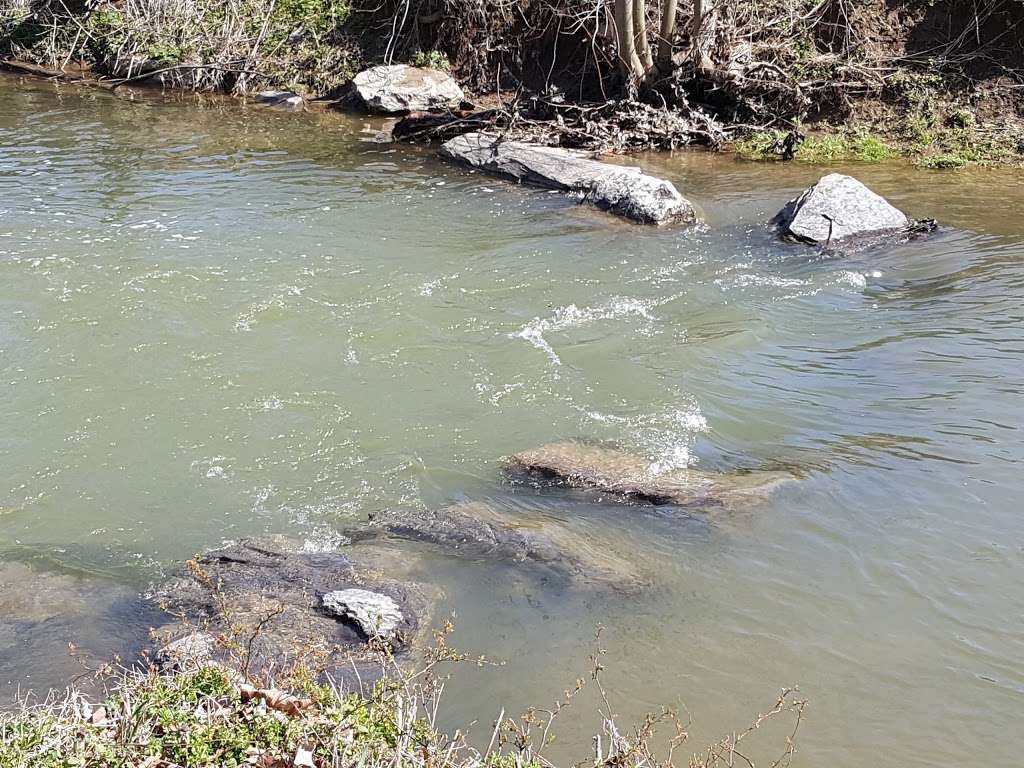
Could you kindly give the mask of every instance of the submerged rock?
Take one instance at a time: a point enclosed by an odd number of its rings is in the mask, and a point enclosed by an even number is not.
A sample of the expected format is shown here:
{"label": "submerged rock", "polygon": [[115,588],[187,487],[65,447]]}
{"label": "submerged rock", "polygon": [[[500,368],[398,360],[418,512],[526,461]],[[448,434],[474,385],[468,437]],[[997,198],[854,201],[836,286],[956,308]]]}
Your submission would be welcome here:
{"label": "submerged rock", "polygon": [[793,479],[792,475],[780,472],[762,471],[746,471],[726,474],[684,469],[656,473],[651,471],[650,463],[641,457],[608,447],[565,441],[514,454],[507,459],[506,470],[513,476],[519,475],[549,483],[561,484],[570,487],[595,489],[633,502],[701,508],[731,508],[763,498],[782,483]]}
{"label": "submerged rock", "polygon": [[464,99],[464,92],[451,76],[439,70],[401,65],[382,65],[365,70],[356,75],[353,82],[356,93],[366,107],[372,111],[388,113],[402,113],[414,111],[427,111],[443,109]]}
{"label": "submerged rock", "polygon": [[[23,694],[31,690],[44,695],[49,688],[63,688],[71,680],[81,678],[83,664],[93,667],[108,663],[114,656],[130,660],[150,643],[149,628],[163,619],[161,613],[143,599],[138,590],[117,579],[101,575],[106,568],[90,564],[90,568],[64,565],[41,556],[48,551],[73,550],[74,546],[48,546],[39,544],[21,551],[13,547],[0,551],[0,698],[12,701],[18,689]],[[69,654],[69,643],[75,647]]]}
{"label": "submerged rock", "polygon": [[461,557],[532,565],[555,574],[573,584],[591,584],[630,592],[646,585],[650,582],[634,560],[619,555],[592,538],[550,518],[528,518],[504,513],[484,503],[476,502],[455,505],[439,510],[399,509],[372,514],[367,528],[352,533],[356,539],[382,534],[437,545],[447,552]]}
{"label": "submerged rock", "polygon": [[773,220],[784,237],[807,243],[826,244],[856,236],[906,230],[914,224],[908,216],[854,178],[840,174],[828,174],[787,204]]}
{"label": "submerged rock", "polygon": [[304,99],[299,95],[291,91],[270,90],[261,92],[256,95],[256,101],[272,106],[281,107],[298,108],[304,106]]}
{"label": "submerged rock", "polygon": [[397,651],[410,645],[429,608],[425,593],[416,585],[392,580],[373,570],[359,565],[340,552],[317,553],[294,551],[275,543],[244,541],[210,552],[191,562],[178,576],[151,596],[169,613],[186,618],[183,628],[205,626],[218,633],[254,633],[251,650],[253,668],[278,667],[295,658],[298,653],[318,655],[328,668],[343,665],[354,659],[374,657],[368,646],[370,615],[360,610],[325,612],[326,607],[341,604],[323,597],[341,592],[364,591],[389,601],[387,639]]}
{"label": "submerged rock", "polygon": [[390,641],[399,631],[404,620],[402,612],[395,600],[384,594],[356,588],[327,592],[320,601],[326,613],[353,621],[368,638],[380,638]]}
{"label": "submerged rock", "polygon": [[446,141],[440,148],[440,156],[519,182],[568,192],[604,210],[644,223],[662,224],[679,221],[687,222],[695,220],[695,212],[691,203],[682,196],[671,182],[646,175],[637,168],[600,162],[589,154],[502,139],[485,133],[468,133]]}

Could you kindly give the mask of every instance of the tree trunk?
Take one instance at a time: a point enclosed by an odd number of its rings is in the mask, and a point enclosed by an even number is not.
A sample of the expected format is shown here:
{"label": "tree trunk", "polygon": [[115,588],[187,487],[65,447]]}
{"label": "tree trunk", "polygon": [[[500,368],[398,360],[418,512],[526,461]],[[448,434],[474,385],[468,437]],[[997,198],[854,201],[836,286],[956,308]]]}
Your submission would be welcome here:
{"label": "tree trunk", "polygon": [[650,47],[647,36],[646,9],[646,0],[633,0],[632,4],[634,35],[639,58],[643,66],[645,77],[653,68],[654,64]]}
{"label": "tree trunk", "polygon": [[715,17],[716,10],[713,6],[713,2],[702,0],[694,0],[694,5],[691,35],[691,56],[694,67],[698,75],[713,70],[713,65],[710,50],[714,43],[715,29]]}
{"label": "tree trunk", "polygon": [[676,23],[678,0],[664,0],[662,10],[660,29],[660,37],[658,43],[656,64],[660,73],[665,75],[671,72],[673,66],[672,57],[673,41]]}
{"label": "tree trunk", "polygon": [[634,21],[634,0],[615,0],[614,9],[614,17],[616,29],[616,39],[620,68],[627,84],[639,82],[644,78],[646,71],[637,49],[636,28]]}

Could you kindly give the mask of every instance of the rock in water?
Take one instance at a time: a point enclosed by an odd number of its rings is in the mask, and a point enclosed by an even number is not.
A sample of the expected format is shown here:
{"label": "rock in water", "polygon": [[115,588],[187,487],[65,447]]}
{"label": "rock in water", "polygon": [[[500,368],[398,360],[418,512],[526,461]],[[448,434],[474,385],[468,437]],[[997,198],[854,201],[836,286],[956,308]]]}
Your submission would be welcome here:
{"label": "rock in water", "polygon": [[403,616],[400,608],[394,599],[386,595],[356,588],[327,592],[321,599],[321,604],[327,613],[352,621],[369,638],[379,638],[389,641],[393,639],[403,623]]}
{"label": "rock in water", "polygon": [[280,107],[298,108],[304,106],[304,101],[301,96],[291,91],[268,90],[260,92],[256,96],[257,101],[271,106]]}
{"label": "rock in water", "polygon": [[572,193],[602,209],[644,223],[663,224],[676,221],[689,222],[695,219],[694,206],[681,195],[671,182],[646,175],[637,168],[600,162],[586,153],[507,140],[483,133],[467,133],[445,142],[440,149],[441,156],[493,174],[525,183]]}
{"label": "rock in water", "polygon": [[525,564],[553,574],[575,586],[587,585],[627,592],[636,592],[649,585],[651,580],[635,558],[617,555],[612,547],[588,534],[574,529],[549,518],[533,518],[505,513],[485,503],[474,502],[454,505],[440,510],[396,509],[372,514],[367,528],[350,532],[355,540],[385,533],[398,538],[431,543],[451,554],[466,558]]}
{"label": "rock in water", "polygon": [[[372,660],[377,656],[366,642],[369,635],[354,622],[340,622],[320,609],[320,596],[334,592],[361,592],[389,601],[385,617],[396,621],[387,627],[392,646],[397,652],[412,643],[430,604],[419,585],[397,581],[355,562],[340,552],[304,552],[290,542],[264,541],[243,541],[203,554],[151,595],[154,600],[172,615],[184,617],[181,625],[164,628],[173,635],[194,626],[207,626],[214,634],[242,635],[253,670],[278,669],[306,653],[322,658],[327,666],[346,667],[354,659]],[[367,627],[372,627],[372,613],[364,615]]]}
{"label": "rock in water", "polygon": [[787,204],[773,220],[782,235],[805,243],[826,244],[854,236],[875,234],[908,228],[914,223],[906,215],[854,178],[840,174],[828,174]]}
{"label": "rock in water", "polygon": [[397,113],[438,110],[460,102],[464,99],[463,90],[448,74],[439,70],[401,65],[382,65],[365,70],[356,75],[353,82],[357,94],[367,108],[373,111],[387,113]]}
{"label": "rock in water", "polygon": [[154,655],[154,663],[161,672],[186,671],[191,671],[213,663],[218,641],[208,633],[196,631],[179,638],[158,649]]}
{"label": "rock in water", "polygon": [[717,474],[685,469],[656,473],[651,471],[650,463],[641,457],[611,448],[566,441],[522,452],[508,458],[506,468],[513,475],[520,474],[572,487],[594,489],[633,501],[658,505],[668,504],[699,508],[733,508],[745,502],[752,502],[763,497],[780,484],[793,479],[792,475],[780,472],[756,471]]}

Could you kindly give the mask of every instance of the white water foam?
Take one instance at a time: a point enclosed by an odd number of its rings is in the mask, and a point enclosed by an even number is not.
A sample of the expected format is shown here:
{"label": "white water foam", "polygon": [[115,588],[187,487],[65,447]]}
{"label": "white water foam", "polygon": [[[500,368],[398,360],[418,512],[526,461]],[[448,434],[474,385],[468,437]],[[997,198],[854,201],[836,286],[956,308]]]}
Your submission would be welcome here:
{"label": "white water foam", "polygon": [[649,457],[648,472],[653,476],[692,466],[698,461],[692,452],[692,445],[697,435],[708,431],[708,424],[695,400],[688,398],[686,403],[657,412],[628,417],[602,413],[595,410],[587,410],[583,413],[593,421],[615,425],[627,436],[618,439],[622,442],[632,442]]}
{"label": "white water foam", "polygon": [[545,352],[553,364],[561,366],[561,361],[554,349],[546,339],[544,334],[587,325],[600,320],[615,319],[630,316],[637,316],[652,322],[657,318],[651,313],[652,302],[626,297],[614,297],[607,302],[598,306],[581,308],[574,304],[558,307],[549,318],[536,317],[516,332],[509,334],[509,338],[521,338],[527,341],[533,346]]}

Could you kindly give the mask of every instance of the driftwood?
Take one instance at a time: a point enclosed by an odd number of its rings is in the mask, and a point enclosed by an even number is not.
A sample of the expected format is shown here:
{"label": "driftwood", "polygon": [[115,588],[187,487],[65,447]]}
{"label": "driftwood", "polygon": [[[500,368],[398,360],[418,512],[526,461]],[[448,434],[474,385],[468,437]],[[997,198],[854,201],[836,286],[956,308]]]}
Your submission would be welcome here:
{"label": "driftwood", "polygon": [[655,107],[634,100],[614,100],[593,104],[576,104],[533,98],[515,101],[506,107],[474,111],[456,111],[441,113],[414,113],[400,120],[393,129],[393,138],[401,141],[422,140],[443,142],[463,134],[485,130],[509,138],[543,145],[606,152],[623,152],[648,149],[670,149],[693,144],[717,147],[726,141],[727,135],[721,124],[699,109],[683,104],[676,107]]}
{"label": "driftwood", "polygon": [[424,140],[437,141],[445,141],[465,133],[477,131],[497,125],[503,114],[497,110],[468,111],[470,110],[441,113],[425,112],[413,112],[399,120],[392,130],[392,136],[395,140],[404,141]]}
{"label": "driftwood", "polygon": [[19,73],[65,81],[109,88],[113,87],[111,83],[97,76],[95,72],[88,68],[77,68],[72,70],[47,68],[33,63],[10,59],[0,60],[0,69],[4,69]]}

